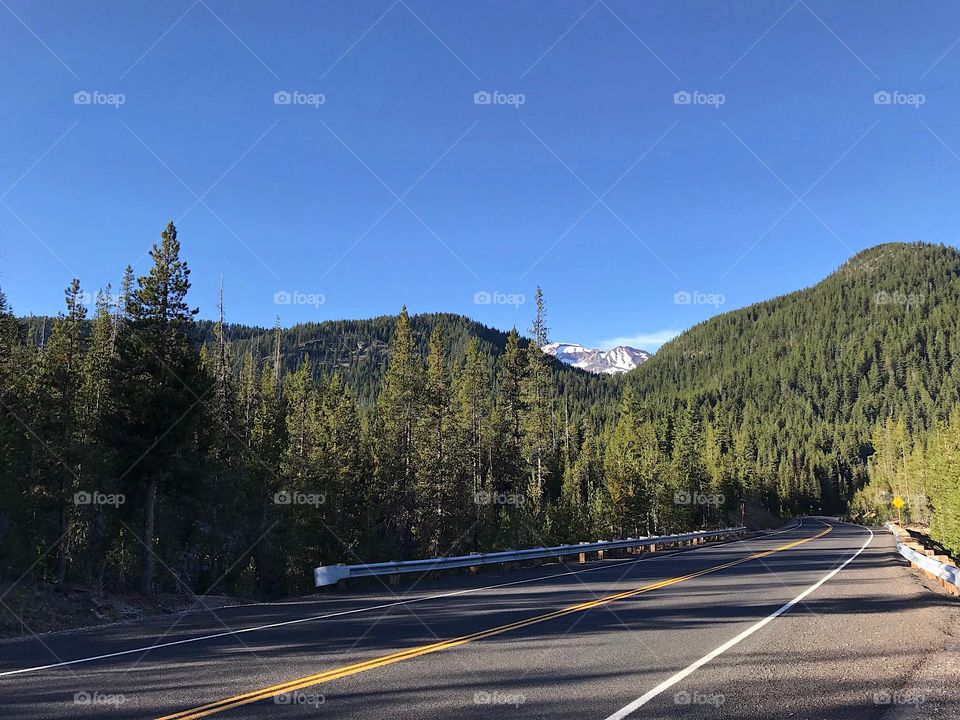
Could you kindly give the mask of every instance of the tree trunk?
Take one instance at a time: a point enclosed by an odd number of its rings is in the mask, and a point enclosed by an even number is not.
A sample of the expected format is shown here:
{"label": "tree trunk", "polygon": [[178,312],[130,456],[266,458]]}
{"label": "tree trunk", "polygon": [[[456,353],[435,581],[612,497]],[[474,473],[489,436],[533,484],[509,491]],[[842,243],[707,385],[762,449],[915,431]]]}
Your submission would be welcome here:
{"label": "tree trunk", "polygon": [[142,541],[143,547],[141,558],[141,568],[139,584],[139,592],[144,595],[153,595],[152,583],[155,563],[153,547],[154,543],[155,511],[157,484],[156,477],[151,477],[147,484],[144,506],[144,529]]}
{"label": "tree trunk", "polygon": [[59,528],[61,532],[57,545],[57,553],[55,569],[55,582],[59,584],[64,582],[66,574],[68,562],[69,524],[69,519],[68,512],[65,506],[66,482],[61,472],[60,489]]}

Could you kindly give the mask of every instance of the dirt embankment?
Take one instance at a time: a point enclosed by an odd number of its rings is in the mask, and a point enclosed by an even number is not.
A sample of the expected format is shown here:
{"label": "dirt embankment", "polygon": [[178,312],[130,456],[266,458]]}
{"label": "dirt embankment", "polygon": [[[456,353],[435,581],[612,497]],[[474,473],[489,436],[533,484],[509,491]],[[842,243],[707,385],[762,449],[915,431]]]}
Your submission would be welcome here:
{"label": "dirt embankment", "polygon": [[18,638],[54,631],[91,627],[120,622],[135,621],[146,617],[168,615],[191,610],[200,610],[244,603],[245,601],[229,596],[206,596],[198,599],[176,594],[163,594],[148,598],[133,594],[106,594],[98,598],[88,590],[74,586],[56,586],[52,584],[33,586],[0,583],[0,639]]}

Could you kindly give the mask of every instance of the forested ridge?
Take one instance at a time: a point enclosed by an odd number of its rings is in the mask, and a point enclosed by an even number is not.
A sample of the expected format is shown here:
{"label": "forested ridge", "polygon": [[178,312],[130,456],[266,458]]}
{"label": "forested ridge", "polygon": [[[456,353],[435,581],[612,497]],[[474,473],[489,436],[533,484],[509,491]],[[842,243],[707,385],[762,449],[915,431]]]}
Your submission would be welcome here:
{"label": "forested ridge", "polygon": [[[306,359],[315,378],[336,373],[355,395],[360,406],[369,406],[375,402],[388,367],[397,315],[358,320],[330,320],[279,328],[279,359],[282,373],[295,371]],[[410,316],[411,335],[419,353],[426,357],[433,328],[439,325],[446,339],[448,367],[452,369],[463,362],[470,342],[475,340],[491,374],[498,357],[505,351],[510,334],[484,325],[463,316],[447,313],[424,313]],[[548,361],[559,393],[567,396],[570,407],[596,413],[605,421],[613,416],[620,391],[620,378],[613,376],[598,376],[567,366],[551,357]],[[276,351],[276,329],[223,322],[222,333],[231,350],[229,358],[238,373],[248,355],[258,363],[270,362]],[[34,344],[41,345],[52,332],[56,317],[31,316],[23,319],[28,336]],[[192,338],[198,350],[205,345],[208,352],[217,344],[220,331],[218,321],[198,320]],[[522,335],[518,342],[524,350],[529,341]]]}
{"label": "forested ridge", "polygon": [[[742,501],[785,515],[846,509],[879,516],[857,493],[878,471],[871,466],[879,431],[901,422],[906,444],[947,457],[951,413],[958,404],[957,324],[960,305],[960,260],[955,249],[929,245],[883,245],[861,253],[813,288],[718,316],[683,334],[626,377],[593,376],[561,365],[539,350],[549,337],[546,304],[539,289],[526,337],[489,328],[457,315],[435,314],[312,323],[271,330],[227,323],[229,297],[215,321],[199,320],[189,302],[190,276],[172,223],[152,249],[153,268],[138,279],[128,267],[117,291],[103,288],[89,317],[78,279],[66,291],[65,309],[56,319],[18,318],[0,294],[0,573],[109,590],[222,592],[273,597],[310,588],[310,569],[320,563],[372,561],[606,538],[719,525],[737,516]],[[925,507],[949,539],[956,506],[950,478],[925,486]]]}
{"label": "forested ridge", "polygon": [[[694,327],[660,349],[654,357],[631,374],[641,416],[655,425],[664,418],[691,408],[708,423],[712,433],[733,446],[732,492],[766,498],[788,514],[826,511],[840,513],[891,453],[889,442],[880,457],[873,457],[889,423],[901,427],[901,455],[910,453],[910,447],[940,443],[932,452],[942,457],[947,450],[951,416],[960,402],[960,253],[943,245],[894,243],[877,246],[857,254],[826,279],[810,288],[720,315]],[[940,471],[924,493],[919,477],[912,483],[915,515],[952,525],[953,550],[960,550],[957,516],[960,509],[956,477],[948,482]],[[889,517],[889,495],[884,506],[875,495],[868,504],[860,495],[853,509],[855,517],[874,521]],[[892,490],[888,476],[876,483]]]}

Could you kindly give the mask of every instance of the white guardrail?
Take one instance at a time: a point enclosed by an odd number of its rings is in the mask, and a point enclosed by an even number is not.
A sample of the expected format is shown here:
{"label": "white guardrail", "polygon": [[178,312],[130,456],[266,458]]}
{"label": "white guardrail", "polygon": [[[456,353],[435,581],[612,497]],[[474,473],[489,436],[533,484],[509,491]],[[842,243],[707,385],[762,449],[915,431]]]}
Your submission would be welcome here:
{"label": "white guardrail", "polygon": [[314,568],[315,587],[330,586],[344,580],[363,577],[386,576],[417,572],[422,573],[460,568],[543,559],[554,559],[566,556],[648,546],[660,546],[691,541],[697,541],[736,535],[746,532],[745,526],[672,535],[635,538],[509,551],[407,561],[399,561],[352,565],[336,564]]}
{"label": "white guardrail", "polygon": [[902,541],[904,537],[909,538],[902,529],[888,522],[887,526],[895,536],[897,551],[915,566],[924,571],[955,587],[960,589],[960,568],[937,560],[909,546]]}

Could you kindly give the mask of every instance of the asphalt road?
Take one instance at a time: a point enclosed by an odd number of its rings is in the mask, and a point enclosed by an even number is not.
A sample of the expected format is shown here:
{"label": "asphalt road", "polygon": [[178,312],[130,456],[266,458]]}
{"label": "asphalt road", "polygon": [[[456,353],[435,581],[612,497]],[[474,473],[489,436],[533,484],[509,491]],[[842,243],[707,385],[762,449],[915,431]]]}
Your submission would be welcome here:
{"label": "asphalt road", "polygon": [[399,588],[325,594],[297,602],[246,606],[0,644],[0,718],[61,718],[537,718],[612,720],[616,718],[808,718],[815,719],[960,717],[960,656],[955,639],[960,604],[927,589],[896,555],[889,534],[827,520],[806,519],[774,534],[637,560],[549,566],[506,573],[424,580]]}

